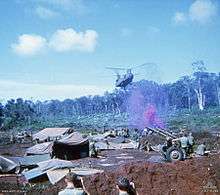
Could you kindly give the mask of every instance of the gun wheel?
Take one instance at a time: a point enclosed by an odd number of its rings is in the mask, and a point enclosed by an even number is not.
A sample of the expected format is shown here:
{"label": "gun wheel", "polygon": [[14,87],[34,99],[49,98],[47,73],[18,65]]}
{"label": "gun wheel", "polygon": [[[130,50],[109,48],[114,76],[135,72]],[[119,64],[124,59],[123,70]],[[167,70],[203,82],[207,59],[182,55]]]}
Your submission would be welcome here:
{"label": "gun wheel", "polygon": [[183,159],[184,155],[182,150],[180,148],[172,147],[168,149],[167,150],[166,155],[166,159],[171,162],[176,161],[184,160]]}

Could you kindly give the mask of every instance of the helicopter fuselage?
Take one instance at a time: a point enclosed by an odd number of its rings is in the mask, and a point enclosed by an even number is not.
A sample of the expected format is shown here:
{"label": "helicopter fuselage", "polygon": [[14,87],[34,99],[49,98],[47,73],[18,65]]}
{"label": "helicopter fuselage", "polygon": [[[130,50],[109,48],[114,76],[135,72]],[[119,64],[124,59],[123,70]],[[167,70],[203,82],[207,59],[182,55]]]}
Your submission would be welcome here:
{"label": "helicopter fuselage", "polygon": [[119,87],[124,89],[133,81],[134,75],[132,73],[128,73],[124,75],[119,77],[118,78],[116,81],[115,85],[117,86],[115,87]]}

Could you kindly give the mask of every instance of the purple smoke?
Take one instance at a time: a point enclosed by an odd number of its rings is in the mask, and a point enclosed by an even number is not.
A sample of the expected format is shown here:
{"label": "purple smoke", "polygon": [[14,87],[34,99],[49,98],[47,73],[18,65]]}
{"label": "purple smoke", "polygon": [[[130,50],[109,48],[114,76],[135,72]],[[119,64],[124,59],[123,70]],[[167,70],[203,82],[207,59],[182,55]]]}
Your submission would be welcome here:
{"label": "purple smoke", "polygon": [[164,124],[160,118],[158,117],[157,112],[155,106],[151,105],[149,105],[146,110],[143,114],[144,125],[145,124],[147,124],[147,126],[155,127],[164,128]]}
{"label": "purple smoke", "polygon": [[135,126],[139,129],[142,129],[147,126],[152,127],[157,127],[164,128],[164,124],[157,114],[156,107],[153,105],[146,102],[144,97],[141,92],[138,88],[134,89],[133,89],[131,94],[127,102],[127,111],[129,118],[129,125]]}

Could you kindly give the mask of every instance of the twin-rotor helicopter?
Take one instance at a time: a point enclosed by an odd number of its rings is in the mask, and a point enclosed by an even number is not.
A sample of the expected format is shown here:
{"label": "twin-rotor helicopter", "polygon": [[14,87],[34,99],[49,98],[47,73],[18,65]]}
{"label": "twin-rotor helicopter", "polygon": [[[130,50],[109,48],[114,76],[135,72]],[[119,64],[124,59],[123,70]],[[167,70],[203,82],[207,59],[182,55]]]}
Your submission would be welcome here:
{"label": "twin-rotor helicopter", "polygon": [[[145,64],[140,64],[142,65],[135,66],[131,68],[126,68],[110,67],[105,67],[108,69],[113,70],[116,74],[116,78],[117,76],[115,83],[115,87],[120,88],[125,90],[128,85],[132,84],[134,77],[136,74],[132,72],[135,69],[144,67],[149,66],[147,67],[155,66],[155,64],[153,63],[143,63]],[[120,71],[127,71],[123,74],[119,74]]]}

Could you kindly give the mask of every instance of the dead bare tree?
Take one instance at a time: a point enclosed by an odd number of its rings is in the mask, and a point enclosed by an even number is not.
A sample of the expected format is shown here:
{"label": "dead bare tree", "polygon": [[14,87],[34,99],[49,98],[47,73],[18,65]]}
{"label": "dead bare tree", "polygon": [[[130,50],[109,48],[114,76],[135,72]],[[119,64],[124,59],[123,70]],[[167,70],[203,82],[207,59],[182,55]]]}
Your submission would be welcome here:
{"label": "dead bare tree", "polygon": [[188,104],[188,109],[190,112],[191,108],[191,86],[192,78],[191,80],[190,76],[185,76],[183,77],[182,78],[183,82],[187,90],[187,94]]}
{"label": "dead bare tree", "polygon": [[195,61],[197,62],[192,63],[192,65],[194,72],[194,89],[195,93],[196,93],[198,105],[200,110],[204,110],[205,104],[205,95],[203,91],[203,78],[206,68],[204,63],[201,59],[200,61]]}

